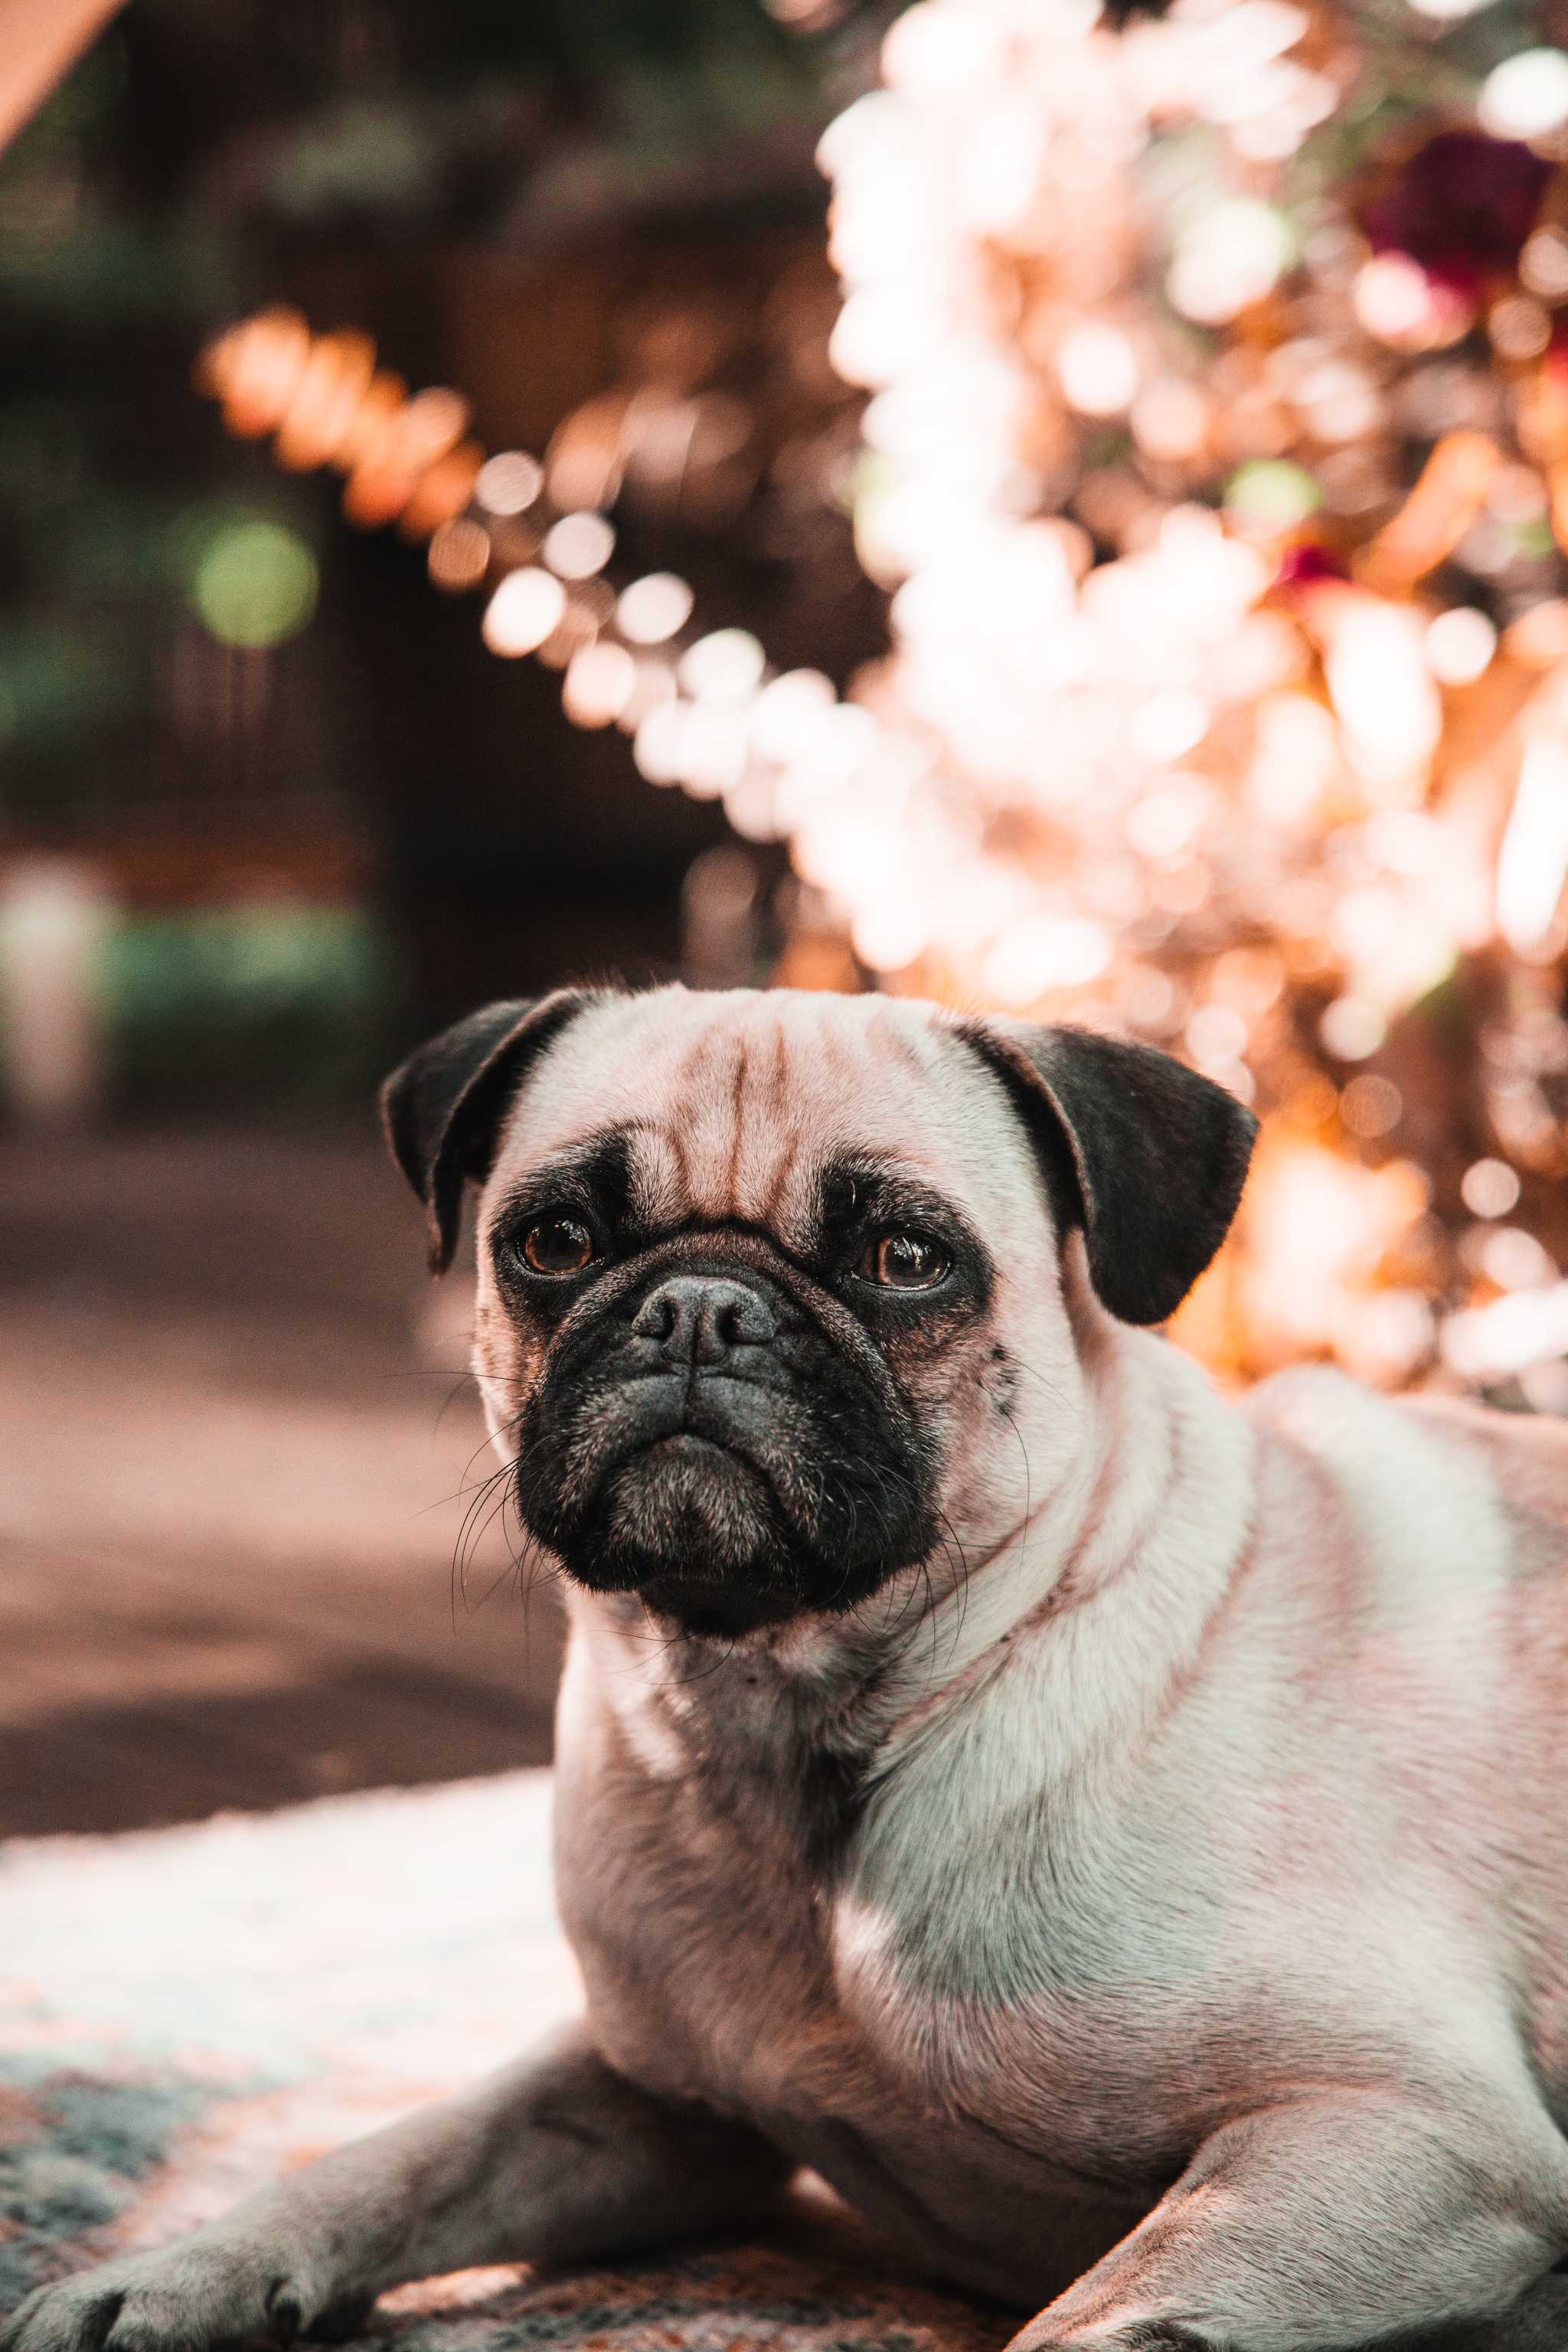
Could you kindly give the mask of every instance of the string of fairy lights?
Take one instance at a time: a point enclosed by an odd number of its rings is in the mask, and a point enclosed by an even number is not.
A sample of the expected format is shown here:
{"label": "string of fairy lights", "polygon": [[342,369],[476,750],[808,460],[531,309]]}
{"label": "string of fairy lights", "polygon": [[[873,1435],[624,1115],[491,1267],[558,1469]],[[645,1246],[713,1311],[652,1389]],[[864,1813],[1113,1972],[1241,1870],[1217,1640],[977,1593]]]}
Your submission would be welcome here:
{"label": "string of fairy lights", "polygon": [[700,629],[691,587],[672,571],[615,581],[616,529],[605,511],[563,503],[561,477],[578,469],[570,448],[561,467],[516,448],[489,456],[468,436],[468,404],[445,387],[412,394],[400,377],[376,367],[374,345],[362,333],[313,334],[299,312],[273,307],[226,331],[201,355],[197,383],[219,403],[228,430],[244,438],[271,437],[278,462],[295,471],[330,466],[344,475],[343,512],[362,528],[393,525],[411,541],[426,541],[429,578],[447,593],[483,593],[482,637],[489,651],[505,659],[531,656],[562,673],[563,709],[578,727],[618,727],[631,737],[636,765],[647,781],[722,801],[742,835],[773,837],[788,828],[791,775],[816,793],[882,733],[868,713],[841,700],[823,672],[773,670],[756,636],[740,628]]}

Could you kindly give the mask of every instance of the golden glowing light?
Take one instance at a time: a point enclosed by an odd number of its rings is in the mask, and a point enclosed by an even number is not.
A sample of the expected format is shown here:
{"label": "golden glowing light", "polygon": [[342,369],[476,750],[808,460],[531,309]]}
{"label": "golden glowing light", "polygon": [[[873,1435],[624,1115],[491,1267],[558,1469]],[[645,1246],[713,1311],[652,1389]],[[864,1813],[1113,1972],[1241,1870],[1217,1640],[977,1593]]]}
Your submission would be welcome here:
{"label": "golden glowing light", "polygon": [[317,339],[277,422],[275,452],[279,464],[292,470],[310,470],[333,459],[346,436],[374,372],[374,345],[367,336],[344,332]]}
{"label": "golden glowing light", "polygon": [[1087,322],[1070,331],[1058,349],[1057,363],[1063,391],[1069,405],[1087,415],[1110,416],[1127,409],[1140,383],[1137,352],[1127,336],[1110,325]]}
{"label": "golden glowing light", "polygon": [[1498,857],[1496,892],[1498,927],[1505,939],[1520,954],[1531,955],[1547,940],[1568,876],[1568,744],[1555,729],[1543,728],[1529,736],[1522,755],[1514,799]]}
{"label": "golden glowing light", "polygon": [[641,719],[635,734],[633,754],[637,769],[647,782],[659,785],[673,785],[681,780],[684,735],[689,715],[688,707],[673,699],[655,704]]}
{"label": "golden glowing light", "polygon": [[808,748],[826,714],[833,710],[838,699],[831,680],[818,670],[800,669],[780,675],[761,689],[752,709],[752,743],[758,755],[782,765]]}
{"label": "golden glowing light", "polygon": [[616,622],[622,635],[632,644],[641,646],[658,645],[675,635],[689,618],[694,600],[689,587],[675,574],[665,572],[647,575],[623,589],[616,605]]}
{"label": "golden glowing light", "polygon": [[1223,323],[1270,293],[1292,257],[1292,237],[1288,223],[1274,207],[1248,197],[1239,196],[1203,211],[1180,238],[1167,280],[1167,292],[1175,310],[1204,326]]}
{"label": "golden glowing light", "polygon": [[1518,1202],[1521,1188],[1517,1172],[1504,1161],[1491,1158],[1477,1160],[1467,1170],[1460,1187],[1464,1203],[1475,1217],[1498,1220],[1509,1214]]}
{"label": "golden glowing light", "polygon": [[1494,656],[1499,635],[1489,617],[1473,606],[1457,605],[1435,616],[1426,628],[1424,645],[1426,662],[1434,676],[1447,686],[1468,685],[1482,675]]}
{"label": "golden glowing light", "polygon": [[710,634],[697,640],[682,656],[676,677],[682,690],[698,700],[730,699],[752,694],[762,682],[766,660],[759,640],[742,629],[727,629]]}
{"label": "golden glowing light", "polygon": [[1437,285],[1418,264],[1404,254],[1390,251],[1367,260],[1357,272],[1351,293],[1354,316],[1373,337],[1394,347],[1414,350],[1432,348],[1456,339],[1469,324],[1469,311],[1463,300]]}
{"label": "golden glowing light", "polygon": [[1381,1075],[1363,1073],[1351,1080],[1341,1096],[1340,1111],[1343,1125],[1353,1135],[1371,1141],[1383,1138],[1397,1127],[1404,1111],[1404,1099],[1397,1086]]}
{"label": "golden glowing light", "polygon": [[626,648],[602,641],[582,645],[569,661],[563,689],[563,705],[568,718],[580,726],[592,729],[610,725],[621,717],[630,702],[637,686],[637,663]]}
{"label": "golden glowing light", "polygon": [[1438,443],[1410,495],[1397,515],[1379,531],[1369,544],[1360,568],[1365,584],[1386,593],[1410,588],[1452,551],[1477,517],[1503,467],[1502,454],[1489,436],[1477,432],[1450,433]]}
{"label": "golden glowing light", "polygon": [[430,578],[437,586],[450,593],[459,593],[480,585],[486,577],[492,551],[489,535],[478,521],[459,515],[442,523],[432,535],[427,558]]}
{"label": "golden glowing light", "polygon": [[464,440],[468,403],[457,392],[436,386],[409,396],[401,378],[375,371],[375,346],[369,337],[353,331],[313,336],[301,316],[285,309],[260,312],[217,337],[198,358],[195,373],[198,387],[219,401],[228,430],[247,438],[273,434],[276,460],[289,470],[305,471],[331,464],[347,475],[342,508],[349,520],[371,530],[395,523],[411,539],[427,539],[441,524],[459,517],[469,502],[483,457],[477,445]]}
{"label": "golden glowing light", "polygon": [[[1480,1385],[1541,1363],[1542,1359],[1568,1356],[1568,1281],[1542,1289],[1515,1293],[1454,1315],[1446,1324],[1442,1337],[1443,1355],[1449,1368],[1462,1378]],[[1562,1412],[1566,1399],[1561,1390],[1544,1394],[1538,1409]]]}
{"label": "golden glowing light", "polygon": [[1326,1050],[1338,1060],[1358,1061],[1377,1051],[1387,1036],[1386,1018],[1375,1003],[1354,995],[1342,995],[1329,1004],[1320,1018],[1320,1033]]}
{"label": "golden glowing light", "polygon": [[476,496],[482,506],[492,515],[510,517],[525,511],[539,499],[544,486],[543,468],[532,456],[514,450],[496,454],[484,463],[476,478]]}
{"label": "golden glowing light", "polygon": [[1531,140],[1544,137],[1568,121],[1568,54],[1557,49],[1538,47],[1506,58],[1493,68],[1481,88],[1478,110],[1482,128],[1499,139]]}
{"label": "golden glowing light", "polygon": [[486,609],[481,627],[484,642],[492,652],[506,657],[515,657],[539,650],[560,623],[566,610],[566,594],[559,579],[537,567],[522,567],[508,574],[498,585]]}
{"label": "golden glowing light", "polygon": [[549,529],[542,544],[544,562],[563,579],[574,582],[584,580],[602,571],[615,550],[615,531],[606,520],[597,512],[579,511],[562,516]]}

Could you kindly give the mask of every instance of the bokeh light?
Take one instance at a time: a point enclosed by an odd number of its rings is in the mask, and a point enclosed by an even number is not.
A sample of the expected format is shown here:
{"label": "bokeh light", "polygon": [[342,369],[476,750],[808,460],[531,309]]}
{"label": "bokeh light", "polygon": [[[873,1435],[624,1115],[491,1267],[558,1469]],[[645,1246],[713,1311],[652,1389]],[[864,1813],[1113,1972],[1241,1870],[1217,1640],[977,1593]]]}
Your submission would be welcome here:
{"label": "bokeh light", "polygon": [[566,593],[559,579],[537,567],[521,567],[508,574],[498,585],[488,604],[481,626],[484,641],[491,651],[505,657],[515,657],[539,650],[560,624],[566,610]]}
{"label": "bokeh light", "polygon": [[307,625],[318,603],[318,566],[310,547],[297,533],[276,522],[257,520],[234,523],[221,530],[200,557],[191,587],[192,603],[209,633],[223,644],[245,650],[268,650],[279,645]]}
{"label": "bokeh light", "polygon": [[484,463],[476,478],[475,489],[478,501],[493,515],[509,517],[524,511],[535,503],[543,489],[543,469],[536,459],[523,452],[509,451],[494,455]]}
{"label": "bokeh light", "polygon": [[560,578],[574,582],[584,580],[600,572],[609,561],[615,546],[615,530],[601,514],[579,511],[563,515],[552,524],[542,543],[544,561]]}
{"label": "bokeh light", "polygon": [[652,573],[629,584],[620,594],[616,611],[617,624],[623,635],[632,644],[643,646],[661,643],[677,635],[691,614],[694,600],[689,587],[674,573]]}

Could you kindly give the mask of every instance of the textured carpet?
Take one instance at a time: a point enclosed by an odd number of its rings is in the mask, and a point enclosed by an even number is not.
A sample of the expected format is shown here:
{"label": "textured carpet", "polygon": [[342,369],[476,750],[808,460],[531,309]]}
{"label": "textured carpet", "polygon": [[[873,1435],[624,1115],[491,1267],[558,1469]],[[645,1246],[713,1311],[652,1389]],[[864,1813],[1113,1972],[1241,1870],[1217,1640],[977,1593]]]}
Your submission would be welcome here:
{"label": "textured carpet", "polygon": [[[232,1816],[160,1833],[18,1843],[0,1856],[0,2314],[35,2285],[121,2248],[153,2244],[211,2216],[258,2183],[501,2062],[578,2005],[573,1965],[555,1922],[548,1876],[548,1776],[527,1772],[445,1788],[334,1799],[271,1816]],[[367,2334],[412,2352],[501,2352],[501,2347],[666,2347],[668,2352],[996,2352],[1015,2322],[905,2279],[827,2199],[805,2192],[753,2243],[704,2243],[652,2262],[545,2280],[514,2270],[467,2273],[384,2298]]]}

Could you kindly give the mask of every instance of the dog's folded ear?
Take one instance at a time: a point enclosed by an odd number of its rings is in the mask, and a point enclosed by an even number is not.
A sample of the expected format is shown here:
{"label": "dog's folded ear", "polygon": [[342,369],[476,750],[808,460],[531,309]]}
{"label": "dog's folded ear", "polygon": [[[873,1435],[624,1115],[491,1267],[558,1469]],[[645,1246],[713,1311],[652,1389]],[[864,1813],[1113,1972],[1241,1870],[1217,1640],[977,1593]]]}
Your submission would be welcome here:
{"label": "dog's folded ear", "polygon": [[489,1172],[500,1121],[530,1064],[591,1000],[594,992],[566,988],[535,1000],[500,1001],[474,1013],[416,1050],[385,1081],[379,1096],[384,1127],[394,1157],[428,1212],[431,1272],[445,1273],[456,1246],[465,1181],[482,1182]]}
{"label": "dog's folded ear", "polygon": [[1059,1217],[1083,1230],[1091,1281],[1101,1304],[1124,1322],[1151,1326],[1172,1315],[1222,1244],[1241,1198],[1258,1122],[1249,1110],[1222,1087],[1155,1049],[1079,1029],[988,1020],[960,1024],[961,1034],[1005,1083],[1030,1132]]}

